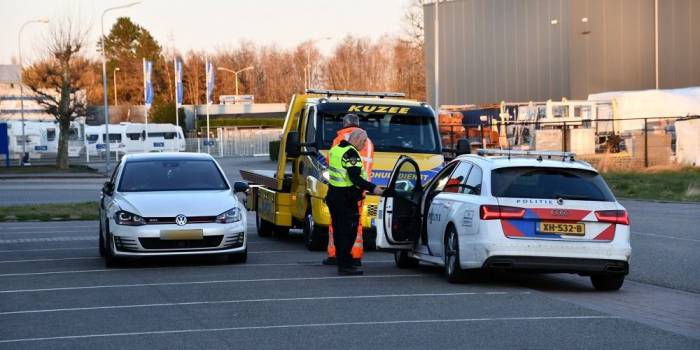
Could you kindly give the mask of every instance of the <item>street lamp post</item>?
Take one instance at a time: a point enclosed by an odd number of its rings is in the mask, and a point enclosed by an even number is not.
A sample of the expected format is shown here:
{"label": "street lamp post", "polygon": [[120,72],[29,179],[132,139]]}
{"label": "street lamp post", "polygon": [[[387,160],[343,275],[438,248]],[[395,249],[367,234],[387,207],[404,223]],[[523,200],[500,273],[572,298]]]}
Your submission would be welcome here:
{"label": "street lamp post", "polygon": [[331,37],[322,37],[324,38],[319,38],[310,40],[307,49],[307,58],[305,76],[305,81],[306,83],[305,90],[311,88],[311,80],[312,74],[310,66],[310,54],[311,46],[315,44],[317,42],[325,40],[330,40],[333,38]]}
{"label": "street lamp post", "polygon": [[22,77],[23,73],[23,65],[21,45],[21,38],[22,32],[25,26],[31,23],[47,23],[50,21],[46,18],[36,19],[27,21],[21,25],[18,35],[18,44],[19,68],[20,103],[21,116],[22,132],[22,156],[20,160],[20,166],[24,166],[24,160],[27,156],[26,144],[27,142],[25,132],[24,104],[23,91],[23,81]]}
{"label": "street lamp post", "polygon": [[105,136],[104,136],[106,156],[105,170],[108,175],[110,168],[110,152],[109,125],[109,111],[108,106],[107,85],[106,60],[105,47],[104,40],[105,42],[104,27],[104,17],[107,12],[114,10],[127,8],[138,4],[142,1],[135,1],[124,5],[108,8],[104,10],[101,16],[101,37],[102,65],[104,105],[105,125]]}
{"label": "street lamp post", "polygon": [[121,70],[119,69],[121,68],[117,67],[113,70],[113,74],[114,92],[114,105],[116,106],[118,105],[117,90],[116,72]]}
{"label": "street lamp post", "polygon": [[235,94],[237,97],[239,93],[238,84],[238,74],[245,71],[254,69],[254,66],[249,66],[247,67],[246,67],[236,71],[222,67],[217,67],[217,70],[229,72],[234,74],[235,84]]}

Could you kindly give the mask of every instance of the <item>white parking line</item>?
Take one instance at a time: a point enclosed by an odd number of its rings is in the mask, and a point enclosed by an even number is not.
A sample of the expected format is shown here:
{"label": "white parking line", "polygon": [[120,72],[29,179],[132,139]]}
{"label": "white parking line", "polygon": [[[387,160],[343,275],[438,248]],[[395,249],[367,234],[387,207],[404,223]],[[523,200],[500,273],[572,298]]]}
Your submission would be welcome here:
{"label": "white parking line", "polygon": [[7,239],[0,239],[0,244],[6,244],[29,243],[45,242],[49,242],[80,241],[90,241],[92,240],[97,241],[98,238],[96,234],[93,236],[67,236],[51,237],[29,238]]}
{"label": "white parking line", "polygon": [[98,229],[96,227],[93,232],[93,230],[53,230],[49,229],[42,231],[27,231],[5,232],[0,232],[0,236],[7,235],[21,235],[44,234],[58,234],[75,233],[79,233],[83,234],[88,233],[93,233],[97,234]]}
{"label": "white parking line", "polygon": [[363,279],[386,278],[396,278],[419,277],[430,276],[426,274],[397,274],[395,275],[374,275],[352,276],[332,276],[310,277],[269,278],[257,279],[223,280],[195,281],[179,282],[168,282],[156,283],[134,284],[100,285],[90,286],[64,287],[32,289],[10,290],[0,290],[0,294],[23,293],[46,292],[55,291],[78,290],[104,289],[111,288],[125,288],[148,287],[163,286],[186,285],[203,285],[214,284],[237,283],[275,282],[288,281],[334,280],[343,279]]}
{"label": "white parking line", "polygon": [[673,236],[657,234],[645,233],[636,232],[632,232],[632,236],[638,235],[645,236],[669,239],[687,241],[696,242],[700,242],[698,239],[684,238]]}
{"label": "white parking line", "polygon": [[[79,257],[57,258],[44,258],[34,259],[12,260],[0,260],[0,264],[7,263],[16,263],[39,262],[56,261],[83,260],[102,259],[102,257],[96,256],[89,257]],[[260,254],[279,253],[302,252],[306,251],[299,249],[301,250],[288,250],[266,251],[248,252],[248,254]],[[80,248],[83,249],[88,249],[93,250],[96,248]]]}
{"label": "white parking line", "polygon": [[355,326],[387,325],[410,324],[449,323],[501,322],[508,321],[538,321],[571,320],[612,319],[619,319],[619,317],[609,316],[583,315],[585,316],[547,316],[513,317],[473,318],[451,319],[398,320],[392,321],[370,321],[335,323],[315,323],[299,324],[248,326],[220,328],[210,328],[188,329],[155,331],[110,333],[59,336],[53,337],[21,338],[17,339],[0,340],[0,343],[15,343],[45,341],[112,337],[146,335],[179,334],[187,334],[207,332],[241,331],[250,330],[288,329],[297,328],[327,328],[332,327]]}
{"label": "white parking line", "polygon": [[58,261],[81,260],[92,260],[103,259],[100,257],[72,257],[70,258],[53,258],[35,259],[13,260],[8,260],[0,261],[0,264],[9,263],[16,263],[39,262]]}
{"label": "white parking line", "polygon": [[[127,268],[105,269],[76,270],[58,271],[35,272],[19,273],[12,273],[0,274],[0,277],[13,277],[36,276],[50,275],[71,274],[102,272],[138,271],[148,270],[167,269],[175,270],[180,269],[191,269],[214,268],[221,268],[223,265],[214,265],[212,266],[184,266],[180,267],[174,266],[150,267],[144,268]],[[309,265],[305,263],[266,263],[256,264],[247,263],[238,265],[236,267],[248,267],[271,266],[297,266],[301,267],[306,266],[317,266],[315,265]],[[379,263],[393,263],[393,260],[379,260],[377,261],[364,261],[362,262],[368,264]]]}
{"label": "white parking line", "polygon": [[228,304],[251,303],[301,301],[337,300],[342,299],[371,299],[394,298],[436,297],[466,296],[485,295],[525,295],[533,293],[528,291],[520,292],[490,291],[492,292],[472,292],[450,293],[431,293],[409,294],[388,294],[368,295],[346,296],[329,296],[307,297],[285,298],[248,299],[238,300],[200,301],[169,303],[138,304],[86,307],[28,310],[0,312],[0,315],[28,314],[77,311],[84,311],[110,309],[122,309],[145,308],[183,306],[219,304]]}
{"label": "white parking line", "polygon": [[95,247],[74,247],[70,248],[54,248],[32,249],[28,249],[6,250],[0,250],[0,253],[5,253],[26,252],[31,252],[52,251],[58,251],[79,250],[94,250],[97,248]]}
{"label": "white parking line", "polygon": [[55,225],[59,222],[48,222],[46,226],[11,226],[13,227],[5,226],[0,226],[0,230],[7,230],[5,229],[14,230],[39,229],[50,229],[55,228],[58,226],[64,226],[68,228],[89,228],[98,229],[98,224],[90,225],[74,225],[76,226],[66,224],[64,225]]}

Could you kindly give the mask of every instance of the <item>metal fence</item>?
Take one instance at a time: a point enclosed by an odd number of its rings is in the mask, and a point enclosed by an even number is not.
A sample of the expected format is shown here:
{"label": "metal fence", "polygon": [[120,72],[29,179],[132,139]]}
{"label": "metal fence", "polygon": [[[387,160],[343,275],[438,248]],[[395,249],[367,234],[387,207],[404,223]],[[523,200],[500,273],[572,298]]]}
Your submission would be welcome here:
{"label": "metal fence", "polygon": [[466,138],[472,150],[478,148],[501,148],[523,150],[535,150],[568,151],[576,153],[579,159],[587,160],[596,167],[620,170],[679,164],[683,165],[700,166],[700,144],[697,139],[700,134],[700,117],[685,117],[613,119],[603,119],[560,122],[516,121],[495,122],[478,125],[440,125],[443,147],[456,149],[458,140]]}
{"label": "metal fence", "polygon": [[234,157],[257,156],[264,156],[269,155],[269,145],[271,141],[280,140],[282,133],[282,129],[251,129],[247,128],[243,129],[233,128],[218,128],[214,134],[209,139],[205,138],[186,138],[186,151],[191,152],[208,153],[216,157]]}

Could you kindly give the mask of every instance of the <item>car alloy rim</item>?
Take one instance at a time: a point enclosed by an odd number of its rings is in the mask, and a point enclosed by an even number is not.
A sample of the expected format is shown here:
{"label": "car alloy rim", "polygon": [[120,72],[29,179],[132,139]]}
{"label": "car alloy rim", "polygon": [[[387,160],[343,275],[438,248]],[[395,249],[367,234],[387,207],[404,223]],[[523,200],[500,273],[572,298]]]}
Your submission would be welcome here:
{"label": "car alloy rim", "polygon": [[455,266],[454,266],[456,255],[455,243],[454,234],[455,233],[451,232],[448,238],[447,251],[446,253],[447,257],[447,264],[448,274],[452,274],[454,270]]}

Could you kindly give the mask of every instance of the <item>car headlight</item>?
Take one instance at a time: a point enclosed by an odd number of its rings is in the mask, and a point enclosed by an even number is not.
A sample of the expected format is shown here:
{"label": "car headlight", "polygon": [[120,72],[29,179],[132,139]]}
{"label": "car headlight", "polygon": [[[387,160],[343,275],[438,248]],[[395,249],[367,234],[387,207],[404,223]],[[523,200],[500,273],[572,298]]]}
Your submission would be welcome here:
{"label": "car headlight", "polygon": [[146,224],[145,220],[140,216],[123,210],[115,213],[114,218],[115,222],[120,225],[137,226],[145,225]]}
{"label": "car headlight", "polygon": [[236,222],[240,221],[242,218],[242,214],[240,209],[236,207],[229,210],[221,214],[216,217],[216,222],[224,224]]}

